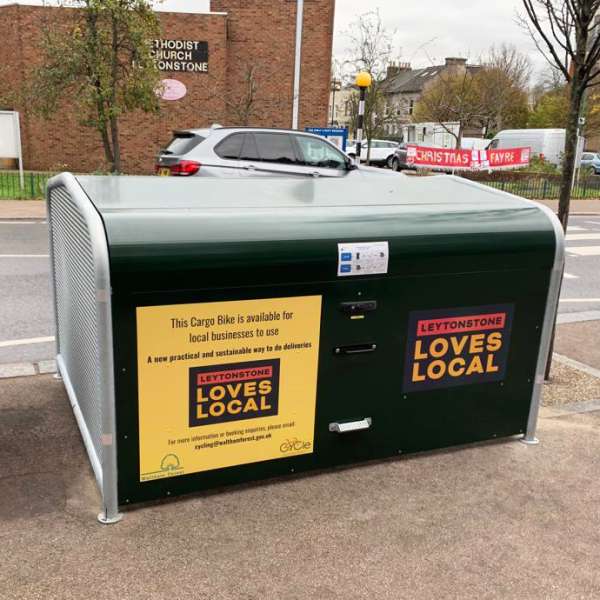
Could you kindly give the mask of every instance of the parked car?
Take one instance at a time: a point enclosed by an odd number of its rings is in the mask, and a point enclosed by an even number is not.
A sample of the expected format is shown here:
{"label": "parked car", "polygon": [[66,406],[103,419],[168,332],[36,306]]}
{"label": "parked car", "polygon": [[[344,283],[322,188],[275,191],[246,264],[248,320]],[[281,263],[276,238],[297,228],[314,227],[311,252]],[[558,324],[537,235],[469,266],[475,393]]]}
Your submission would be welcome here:
{"label": "parked car", "polygon": [[319,136],[295,130],[256,128],[238,128],[214,126],[208,129],[192,129],[175,131],[169,144],[159,152],[155,166],[156,174],[166,176],[242,177],[273,176],[301,177],[306,176],[340,177],[365,175],[377,170],[361,166],[359,171],[350,158],[329,141]]}
{"label": "parked car", "polygon": [[580,163],[580,167],[585,168],[589,168],[593,169],[595,175],[600,175],[600,155],[595,152],[586,152],[588,151],[582,153]]}
{"label": "parked car", "polygon": [[559,165],[564,151],[565,141],[565,129],[516,129],[499,131],[489,144],[489,149],[498,149],[522,147],[530,147],[532,151],[532,156],[542,156],[545,160],[554,164]]}
{"label": "parked car", "polygon": [[397,147],[392,157],[390,162],[390,166],[393,171],[399,171],[409,169],[413,170],[416,168],[414,166],[407,163],[407,143],[401,142]]}
{"label": "parked car", "polygon": [[[394,154],[394,150],[398,147],[398,142],[386,140],[379,140],[375,139],[371,141],[370,164],[391,167],[391,161]],[[364,139],[361,143],[361,161],[366,161],[368,152],[368,141]],[[354,142],[346,147],[346,154],[355,160],[356,157],[356,143]]]}

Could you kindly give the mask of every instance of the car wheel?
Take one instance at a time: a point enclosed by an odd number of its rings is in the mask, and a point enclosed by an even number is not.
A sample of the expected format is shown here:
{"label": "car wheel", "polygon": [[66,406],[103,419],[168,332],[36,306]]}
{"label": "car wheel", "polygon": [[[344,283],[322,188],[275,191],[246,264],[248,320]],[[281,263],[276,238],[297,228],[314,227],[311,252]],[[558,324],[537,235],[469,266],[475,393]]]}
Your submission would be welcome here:
{"label": "car wheel", "polygon": [[393,156],[391,163],[391,169],[394,171],[400,171],[400,164],[398,158],[394,157]]}
{"label": "car wheel", "polygon": [[392,168],[392,164],[395,156],[391,155],[386,159],[386,164],[388,168]]}

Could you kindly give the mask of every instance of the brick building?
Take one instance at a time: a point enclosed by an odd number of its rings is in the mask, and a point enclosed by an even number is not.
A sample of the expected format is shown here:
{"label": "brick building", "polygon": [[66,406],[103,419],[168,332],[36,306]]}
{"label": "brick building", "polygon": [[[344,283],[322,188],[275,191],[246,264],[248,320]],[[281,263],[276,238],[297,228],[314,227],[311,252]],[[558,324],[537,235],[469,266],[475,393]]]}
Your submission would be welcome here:
{"label": "brick building", "polygon": [[[158,12],[163,40],[184,40],[202,43],[201,47],[207,50],[207,65],[199,68],[162,72],[163,77],[177,80],[186,86],[187,94],[177,101],[161,101],[161,111],[157,116],[139,112],[127,114],[121,118],[121,135],[123,170],[129,173],[152,173],[156,151],[168,141],[173,129],[209,126],[216,122],[226,125],[237,125],[239,120],[236,102],[244,93],[244,79],[252,68],[258,87],[253,113],[248,120],[249,125],[291,128],[292,116],[297,0],[210,0],[209,13]],[[35,170],[95,171],[104,168],[104,155],[97,131],[80,125],[69,101],[66,97],[60,109],[49,120],[33,115],[26,105],[4,106],[20,112],[24,168]],[[299,109],[299,127],[327,124],[334,9],[335,0],[304,0]],[[61,8],[18,3],[0,6],[0,86],[4,89],[22,89],[30,68],[40,61],[39,45],[44,24],[65,23],[77,8]],[[163,68],[173,68],[173,64],[165,64]]]}

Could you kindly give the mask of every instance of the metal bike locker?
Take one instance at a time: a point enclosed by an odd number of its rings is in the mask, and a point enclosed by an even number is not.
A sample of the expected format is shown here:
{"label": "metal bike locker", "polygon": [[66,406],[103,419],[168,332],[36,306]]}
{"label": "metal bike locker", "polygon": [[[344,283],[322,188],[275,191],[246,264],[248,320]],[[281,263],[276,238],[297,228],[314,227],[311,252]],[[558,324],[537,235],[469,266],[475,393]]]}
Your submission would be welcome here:
{"label": "metal bike locker", "polygon": [[118,521],[121,507],[224,485],[513,435],[534,443],[541,388],[564,260],[564,239],[557,218],[545,207],[457,177],[360,176],[352,179],[81,177],[61,173],[48,184],[48,206],[56,314],[57,360],[103,499],[101,522]]}

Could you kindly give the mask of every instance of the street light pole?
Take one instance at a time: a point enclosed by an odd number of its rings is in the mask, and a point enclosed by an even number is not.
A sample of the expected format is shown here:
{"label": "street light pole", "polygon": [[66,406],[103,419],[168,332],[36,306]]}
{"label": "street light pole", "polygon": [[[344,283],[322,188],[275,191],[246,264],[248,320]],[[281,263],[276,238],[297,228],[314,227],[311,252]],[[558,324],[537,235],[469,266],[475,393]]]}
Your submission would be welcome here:
{"label": "street light pole", "polygon": [[357,124],[356,147],[356,164],[359,165],[361,160],[362,136],[364,120],[365,102],[366,90],[371,84],[372,79],[370,74],[366,72],[361,72],[357,74],[355,82],[360,91],[360,96],[358,109]]}

